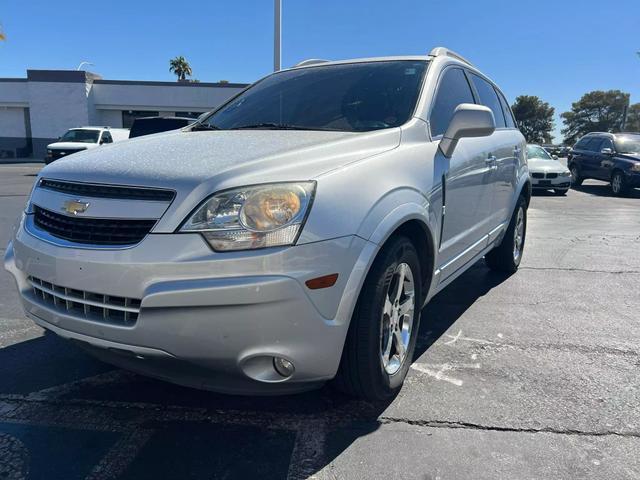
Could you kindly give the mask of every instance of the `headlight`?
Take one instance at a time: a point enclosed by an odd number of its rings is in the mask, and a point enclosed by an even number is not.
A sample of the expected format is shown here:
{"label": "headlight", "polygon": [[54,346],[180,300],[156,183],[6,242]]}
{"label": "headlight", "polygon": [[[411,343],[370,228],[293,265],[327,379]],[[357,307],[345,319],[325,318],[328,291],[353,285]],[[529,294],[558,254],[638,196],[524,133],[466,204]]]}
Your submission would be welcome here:
{"label": "headlight", "polygon": [[568,170],[564,171],[559,174],[561,177],[569,177],[571,176],[571,172]]}
{"label": "headlight", "polygon": [[207,199],[181,227],[180,232],[200,232],[209,243],[214,250],[222,251],[241,250],[278,246],[292,245],[296,240],[302,228],[312,201],[315,190],[315,182],[303,182],[299,183],[283,183],[259,185],[239,188],[218,193]]}
{"label": "headlight", "polygon": [[631,171],[638,172],[640,172],[640,162],[636,162],[631,165]]}

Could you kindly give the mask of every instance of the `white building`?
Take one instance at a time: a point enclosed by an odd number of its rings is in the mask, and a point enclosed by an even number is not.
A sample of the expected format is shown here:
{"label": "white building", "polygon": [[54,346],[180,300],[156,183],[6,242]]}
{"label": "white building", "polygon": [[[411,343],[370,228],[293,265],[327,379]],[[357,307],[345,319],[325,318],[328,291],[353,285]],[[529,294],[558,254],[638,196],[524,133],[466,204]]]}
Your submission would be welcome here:
{"label": "white building", "polygon": [[135,117],[162,115],[193,116],[211,110],[243,89],[245,84],[105,80],[91,72],[62,70],[27,70],[27,78],[0,78],[0,158],[32,157],[44,158],[46,145],[53,142],[69,128],[88,125],[101,125],[114,127],[129,127]]}

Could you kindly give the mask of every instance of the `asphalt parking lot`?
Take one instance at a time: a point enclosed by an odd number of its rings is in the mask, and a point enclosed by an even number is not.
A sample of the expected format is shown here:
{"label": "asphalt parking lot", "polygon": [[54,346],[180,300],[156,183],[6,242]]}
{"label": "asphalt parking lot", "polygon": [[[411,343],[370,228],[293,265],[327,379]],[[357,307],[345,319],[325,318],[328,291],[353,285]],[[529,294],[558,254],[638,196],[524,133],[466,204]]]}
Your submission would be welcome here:
{"label": "asphalt parking lot", "polygon": [[[530,205],[527,241],[521,270],[510,278],[490,272],[481,261],[434,299],[423,312],[416,357],[402,393],[390,404],[375,405],[349,400],[328,388],[296,396],[256,398],[226,396],[184,388],[141,377],[100,363],[53,335],[46,334],[23,316],[12,279],[3,269],[0,273],[0,479],[222,478],[226,479],[377,478],[429,479],[640,478],[640,190],[625,198],[614,198],[605,183],[589,181],[563,198],[548,194],[535,195]],[[24,204],[39,165],[0,165],[0,253],[4,253],[12,222]]]}

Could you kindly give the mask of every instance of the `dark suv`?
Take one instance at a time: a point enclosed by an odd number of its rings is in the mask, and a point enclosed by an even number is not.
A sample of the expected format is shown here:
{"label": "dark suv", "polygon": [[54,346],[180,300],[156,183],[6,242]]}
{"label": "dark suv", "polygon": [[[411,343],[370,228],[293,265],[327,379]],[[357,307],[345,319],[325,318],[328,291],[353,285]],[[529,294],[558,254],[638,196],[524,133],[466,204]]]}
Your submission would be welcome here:
{"label": "dark suv", "polygon": [[612,190],[615,195],[622,195],[631,188],[640,187],[640,133],[608,133],[594,132],[586,135],[577,142],[568,156],[567,164],[571,172],[573,185],[580,185],[584,179],[591,178],[610,182]]}

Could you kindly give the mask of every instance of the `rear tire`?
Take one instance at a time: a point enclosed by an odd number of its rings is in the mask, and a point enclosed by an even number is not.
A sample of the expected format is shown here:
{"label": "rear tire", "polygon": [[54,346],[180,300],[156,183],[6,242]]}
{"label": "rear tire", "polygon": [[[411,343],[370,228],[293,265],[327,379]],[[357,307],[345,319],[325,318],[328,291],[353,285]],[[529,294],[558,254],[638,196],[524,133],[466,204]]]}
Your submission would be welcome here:
{"label": "rear tire", "polygon": [[395,395],[400,389],[413,359],[422,305],[421,275],[419,258],[413,243],[405,237],[399,236],[390,240],[379,253],[366,278],[351,320],[338,372],[333,384],[338,389],[350,395],[371,401],[385,400]]}
{"label": "rear tire", "polygon": [[571,176],[572,182],[572,186],[578,186],[582,185],[584,179],[583,179],[577,166],[578,165],[572,164],[570,167]]}
{"label": "rear tire", "polygon": [[526,234],[527,212],[525,199],[521,196],[518,200],[509,225],[502,240],[501,244],[493,249],[485,256],[485,261],[491,270],[509,273],[515,273],[517,270],[521,261],[525,244]]}
{"label": "rear tire", "polygon": [[611,181],[611,186],[613,194],[617,196],[624,196],[627,192],[628,189],[626,183],[624,175],[621,171],[615,171],[612,176]]}

